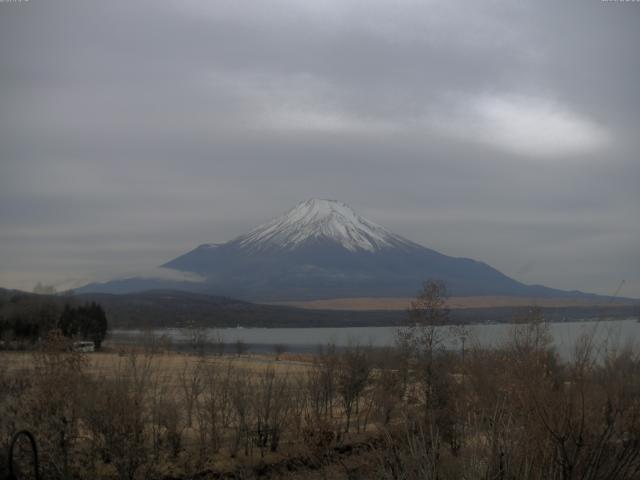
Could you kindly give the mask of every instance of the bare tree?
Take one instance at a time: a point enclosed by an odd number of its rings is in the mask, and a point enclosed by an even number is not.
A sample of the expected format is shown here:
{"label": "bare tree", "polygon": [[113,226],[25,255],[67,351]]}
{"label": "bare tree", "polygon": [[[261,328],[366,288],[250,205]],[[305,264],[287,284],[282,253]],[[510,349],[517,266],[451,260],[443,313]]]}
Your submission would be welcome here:
{"label": "bare tree", "polygon": [[181,389],[182,397],[186,410],[187,426],[192,427],[193,412],[203,388],[202,383],[202,376],[203,364],[199,361],[194,364],[188,359],[185,359],[183,366],[179,374],[178,380]]}
{"label": "bare tree", "polygon": [[425,282],[421,291],[411,303],[408,313],[409,326],[406,335],[417,352],[432,357],[435,351],[442,346],[446,336],[445,330],[441,328],[449,323],[449,310],[446,303],[448,296],[446,286],[442,281],[430,280]]}
{"label": "bare tree", "polygon": [[251,400],[252,390],[252,386],[250,382],[246,371],[238,368],[231,389],[231,403],[234,417],[232,423],[234,433],[230,451],[232,457],[236,457],[240,448],[244,447],[245,456],[249,455],[251,444],[251,437],[250,430],[254,413],[252,409],[253,404]]}
{"label": "bare tree", "polygon": [[207,330],[203,327],[198,325],[191,321],[188,325],[189,343],[194,352],[199,355],[204,355],[205,351],[208,341],[208,335]]}
{"label": "bare tree", "polygon": [[276,361],[280,361],[280,356],[286,352],[288,347],[284,344],[280,343],[273,345],[273,350],[276,356]]}
{"label": "bare tree", "polygon": [[224,337],[219,330],[215,330],[213,333],[211,341],[212,341],[213,353],[217,356],[223,356],[225,349]]}
{"label": "bare tree", "polygon": [[430,280],[425,282],[421,291],[412,302],[408,312],[409,326],[401,330],[398,335],[402,342],[412,351],[415,358],[416,371],[419,383],[422,387],[422,392],[425,409],[424,417],[426,421],[433,422],[433,408],[435,403],[434,388],[437,380],[435,375],[441,373],[435,369],[435,362],[437,355],[442,353],[444,349],[444,342],[446,338],[446,331],[442,328],[449,323],[449,310],[446,305],[447,291],[445,284],[440,281]]}

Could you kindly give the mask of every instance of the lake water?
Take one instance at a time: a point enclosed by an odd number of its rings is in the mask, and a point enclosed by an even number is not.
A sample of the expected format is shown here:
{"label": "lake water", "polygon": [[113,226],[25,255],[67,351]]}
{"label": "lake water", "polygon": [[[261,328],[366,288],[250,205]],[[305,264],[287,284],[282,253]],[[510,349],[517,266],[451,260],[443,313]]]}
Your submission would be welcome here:
{"label": "lake water", "polygon": [[[285,345],[288,352],[315,352],[318,347],[332,343],[339,347],[355,344],[381,347],[394,345],[397,327],[345,327],[343,328],[240,328],[206,329],[207,338],[211,340],[220,336],[226,344],[233,344],[239,340],[246,344],[253,353],[272,352],[275,345]],[[563,357],[570,355],[578,338],[584,334],[593,335],[598,345],[606,340],[609,345],[623,346],[636,343],[640,338],[640,323],[634,317],[626,320],[563,322],[549,324],[555,347]],[[509,338],[510,333],[513,329],[513,324],[466,325],[469,332],[466,345],[497,346]],[[189,343],[192,332],[187,329],[158,329],[151,332],[156,336],[167,335],[177,347]],[[111,332],[113,338],[120,341],[140,341],[149,333],[138,330],[115,330]],[[449,327],[441,327],[443,335],[450,337],[446,345],[450,348],[459,348],[459,340],[451,335]]]}

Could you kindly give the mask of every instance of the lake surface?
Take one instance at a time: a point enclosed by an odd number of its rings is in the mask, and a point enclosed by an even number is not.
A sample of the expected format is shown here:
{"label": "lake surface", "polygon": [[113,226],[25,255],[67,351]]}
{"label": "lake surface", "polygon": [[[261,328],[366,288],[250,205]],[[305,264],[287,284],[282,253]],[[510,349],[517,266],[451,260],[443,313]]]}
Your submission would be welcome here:
{"label": "lake surface", "polygon": [[[285,345],[288,352],[314,352],[321,346],[332,343],[339,347],[344,347],[351,344],[368,345],[378,347],[393,346],[397,327],[345,327],[343,328],[238,328],[204,329],[210,342],[221,336],[225,344],[233,344],[240,340],[249,346],[249,351],[256,353],[272,352],[275,345]],[[549,324],[555,347],[563,357],[568,357],[574,349],[577,339],[586,334],[593,335],[597,345],[607,340],[609,346],[623,346],[636,343],[640,338],[640,323],[634,318],[623,320],[563,322]],[[514,324],[465,325],[469,332],[466,341],[467,346],[475,345],[487,347],[498,346],[507,340],[514,328]],[[150,331],[155,336],[165,335],[177,346],[189,344],[192,333],[189,329],[158,329]],[[149,331],[133,330],[115,330],[110,333],[115,340],[136,342],[142,341]],[[448,338],[447,348],[460,348],[459,338],[451,334],[450,327],[441,327],[441,333]],[[233,347],[227,347],[228,352]]]}

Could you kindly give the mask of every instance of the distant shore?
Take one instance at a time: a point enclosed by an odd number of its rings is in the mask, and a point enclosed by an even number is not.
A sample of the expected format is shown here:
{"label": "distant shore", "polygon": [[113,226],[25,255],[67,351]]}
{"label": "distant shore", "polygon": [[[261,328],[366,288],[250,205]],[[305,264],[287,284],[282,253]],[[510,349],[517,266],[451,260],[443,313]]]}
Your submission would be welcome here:
{"label": "distant shore", "polygon": [[[540,298],[505,296],[467,296],[463,297],[450,297],[447,301],[447,306],[452,309],[484,308],[521,307],[534,306],[552,308],[587,307],[597,307],[604,308],[633,305],[635,301],[623,299],[617,299],[610,301],[599,298],[595,300],[582,298]],[[354,297],[352,298],[339,298],[303,301],[271,302],[270,305],[280,305],[315,310],[346,310],[371,311],[390,310],[394,311],[405,310],[410,307],[412,298],[404,297]],[[640,304],[638,300],[635,304]]]}

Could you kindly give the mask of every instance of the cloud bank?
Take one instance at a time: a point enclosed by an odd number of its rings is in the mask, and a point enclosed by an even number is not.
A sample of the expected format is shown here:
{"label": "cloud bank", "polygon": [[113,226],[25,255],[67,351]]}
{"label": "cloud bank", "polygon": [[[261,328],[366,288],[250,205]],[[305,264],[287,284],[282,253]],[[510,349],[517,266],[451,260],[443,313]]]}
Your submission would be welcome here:
{"label": "cloud bank", "polygon": [[38,282],[70,285],[155,267],[199,244],[227,241],[309,197],[340,198],[366,216],[415,241],[445,253],[483,260],[521,281],[609,294],[626,278],[624,295],[640,296],[639,146],[640,76],[638,5],[616,3],[489,0],[463,3],[405,0],[393,2],[355,0],[250,2],[246,1],[63,1],[0,3],[0,286],[30,288]]}

